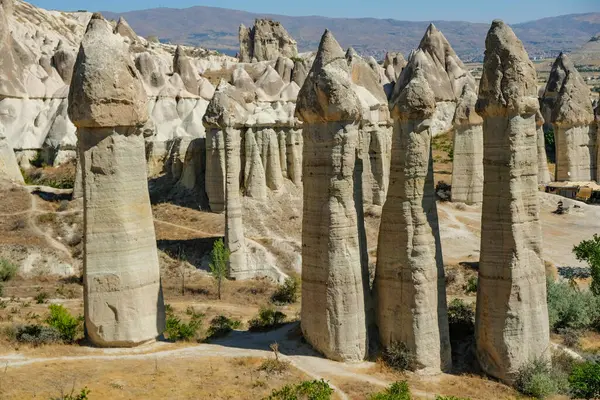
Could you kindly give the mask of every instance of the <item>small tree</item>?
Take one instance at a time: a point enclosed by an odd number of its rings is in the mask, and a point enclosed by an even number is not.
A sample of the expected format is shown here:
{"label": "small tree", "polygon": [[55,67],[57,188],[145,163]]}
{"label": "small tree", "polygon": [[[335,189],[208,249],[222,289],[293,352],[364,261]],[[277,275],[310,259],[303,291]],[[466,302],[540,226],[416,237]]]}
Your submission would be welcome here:
{"label": "small tree", "polygon": [[592,283],[591,281],[590,289],[595,296],[600,296],[600,236],[596,234],[592,239],[583,241],[578,245],[574,247],[573,251],[579,261],[585,261],[589,264],[591,271]]}
{"label": "small tree", "polygon": [[211,261],[209,265],[211,275],[213,276],[217,283],[218,299],[221,300],[221,291],[222,283],[223,279],[226,279],[228,273],[227,268],[227,264],[229,260],[230,255],[230,251],[226,248],[222,239],[219,239],[214,243],[212,252],[211,253]]}

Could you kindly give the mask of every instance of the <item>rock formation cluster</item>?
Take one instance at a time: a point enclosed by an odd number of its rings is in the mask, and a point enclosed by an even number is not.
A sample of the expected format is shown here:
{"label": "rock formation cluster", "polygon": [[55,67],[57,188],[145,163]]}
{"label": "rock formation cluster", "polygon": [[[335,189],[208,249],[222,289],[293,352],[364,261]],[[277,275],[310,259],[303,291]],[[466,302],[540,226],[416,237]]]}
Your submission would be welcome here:
{"label": "rock formation cluster", "polygon": [[131,60],[127,46],[121,36],[114,35],[112,26],[98,14],[93,14],[81,45],[74,69],[69,99],[69,117],[77,127],[78,144],[84,195],[84,308],[86,335],[93,344],[104,347],[126,347],[138,345],[156,339],[165,327],[165,314],[162,295],[156,241],[147,183],[144,139],[139,128],[148,120],[147,99],[140,77]]}
{"label": "rock formation cluster", "polygon": [[541,252],[542,238],[539,217],[536,115],[539,109],[537,94],[535,69],[522,44],[508,26],[497,19],[492,24],[487,36],[483,74],[481,79],[477,111],[484,119],[484,182],[481,236],[481,247],[476,315],[476,337],[477,355],[481,366],[486,373],[506,382],[514,381],[517,371],[527,362],[549,356],[549,326],[546,293],[546,276]]}
{"label": "rock formation cluster", "polygon": [[240,26],[239,31],[240,52],[239,57],[241,62],[264,61],[276,60],[280,56],[288,58],[294,58],[298,56],[297,43],[279,22],[268,19],[257,19],[252,28],[247,28],[243,25]]}

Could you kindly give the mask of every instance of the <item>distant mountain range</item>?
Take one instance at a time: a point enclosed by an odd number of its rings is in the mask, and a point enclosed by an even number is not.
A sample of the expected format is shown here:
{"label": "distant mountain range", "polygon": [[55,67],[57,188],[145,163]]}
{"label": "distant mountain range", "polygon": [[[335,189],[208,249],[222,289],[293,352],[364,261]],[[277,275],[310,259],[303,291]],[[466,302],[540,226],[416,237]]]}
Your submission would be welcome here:
{"label": "distant mountain range", "polygon": [[[298,43],[300,52],[316,50],[323,31],[328,27],[344,47],[352,46],[361,54],[382,58],[387,50],[400,51],[407,54],[418,45],[429,23],[433,22],[445,35],[461,58],[465,61],[479,61],[483,60],[484,40],[489,24],[454,21],[425,21],[419,22],[369,18],[350,19],[346,18],[329,18],[317,16],[296,17],[266,14],[256,14],[243,11],[210,7],[198,6],[185,9],[159,8],[121,13],[103,12],[106,17],[116,19],[122,15],[140,36],[157,36],[161,41],[199,46],[220,51],[233,55],[238,51],[238,28],[240,24],[252,25],[255,18],[271,18],[281,22]],[[525,44],[530,56],[542,58],[554,57],[561,51],[574,51],[586,43],[594,35],[600,32],[600,12],[596,13],[574,14],[548,18],[512,25],[516,33]]]}

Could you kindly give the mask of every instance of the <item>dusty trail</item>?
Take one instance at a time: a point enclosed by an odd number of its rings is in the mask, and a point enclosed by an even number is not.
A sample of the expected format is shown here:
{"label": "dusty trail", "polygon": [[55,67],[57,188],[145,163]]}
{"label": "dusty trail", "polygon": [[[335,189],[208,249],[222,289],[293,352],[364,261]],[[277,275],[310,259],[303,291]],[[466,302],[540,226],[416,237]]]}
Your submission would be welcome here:
{"label": "dusty trail", "polygon": [[[356,370],[366,370],[375,364],[368,362],[353,364],[339,363],[322,358],[307,345],[288,337],[298,329],[298,323],[293,323],[274,331],[265,333],[253,333],[238,331],[234,331],[227,337],[208,344],[200,344],[183,348],[162,350],[171,344],[158,342],[134,349],[109,349],[87,348],[90,354],[72,356],[50,357],[30,357],[17,353],[0,356],[0,368],[19,368],[38,363],[91,361],[146,360],[153,361],[167,358],[192,359],[196,361],[203,358],[220,357],[230,358],[249,357],[269,358],[274,356],[269,346],[275,342],[279,344],[281,359],[289,361],[292,366],[314,379],[318,380],[323,379],[328,381],[340,400],[350,400],[350,397],[332,382],[339,378],[360,381],[384,388],[392,384]],[[423,398],[434,398],[433,394],[413,390],[413,394],[417,395]]]}

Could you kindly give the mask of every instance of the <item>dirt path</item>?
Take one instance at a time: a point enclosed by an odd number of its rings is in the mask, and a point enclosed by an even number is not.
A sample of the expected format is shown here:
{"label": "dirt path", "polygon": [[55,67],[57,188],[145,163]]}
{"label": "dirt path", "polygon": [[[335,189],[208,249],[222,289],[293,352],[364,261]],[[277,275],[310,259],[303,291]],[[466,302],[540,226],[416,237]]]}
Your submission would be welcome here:
{"label": "dirt path", "polygon": [[[0,356],[0,368],[19,368],[38,363],[92,361],[139,360],[153,361],[172,357],[179,358],[189,358],[197,361],[204,358],[217,357],[235,358],[244,357],[254,357],[269,358],[274,356],[269,346],[273,343],[278,343],[280,350],[280,358],[289,362],[294,367],[314,379],[318,380],[323,379],[328,381],[340,400],[351,400],[347,393],[331,382],[339,379],[360,381],[384,388],[392,383],[371,376],[359,370],[367,370],[375,364],[367,362],[356,364],[349,364],[336,362],[325,359],[317,354],[307,345],[296,339],[289,339],[298,328],[298,323],[293,323],[274,331],[265,333],[253,333],[238,331],[234,331],[227,337],[208,344],[193,345],[188,347],[167,350],[163,348],[171,345],[163,342],[157,342],[137,349],[109,349],[87,348],[90,354],[56,357],[30,357],[17,353]],[[433,394],[413,390],[413,394],[425,398],[434,398]]]}

